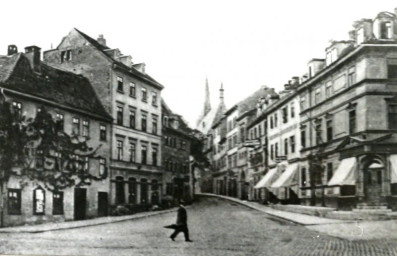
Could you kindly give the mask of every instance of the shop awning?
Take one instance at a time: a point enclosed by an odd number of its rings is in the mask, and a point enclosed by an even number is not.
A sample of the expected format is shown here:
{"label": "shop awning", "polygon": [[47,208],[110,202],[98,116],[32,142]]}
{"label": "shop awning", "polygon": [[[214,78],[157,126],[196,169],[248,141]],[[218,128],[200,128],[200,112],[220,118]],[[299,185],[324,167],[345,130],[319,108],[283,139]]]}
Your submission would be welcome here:
{"label": "shop awning", "polygon": [[397,155],[390,155],[391,169],[391,183],[397,183]]}
{"label": "shop awning", "polygon": [[352,158],[343,159],[339,165],[339,166],[329,182],[328,183],[329,186],[334,185],[355,185],[356,181],[356,171],[355,173],[356,165],[356,158],[354,157],[350,157]]}
{"label": "shop awning", "polygon": [[265,175],[254,187],[256,189],[264,188],[265,187],[269,187],[271,183],[273,180],[273,178],[277,172],[277,168],[272,168],[274,169],[270,169]]}
{"label": "shop awning", "polygon": [[288,165],[286,169],[280,176],[271,186],[271,188],[289,187],[290,186],[292,185],[293,181],[298,169],[298,163],[295,163]]}

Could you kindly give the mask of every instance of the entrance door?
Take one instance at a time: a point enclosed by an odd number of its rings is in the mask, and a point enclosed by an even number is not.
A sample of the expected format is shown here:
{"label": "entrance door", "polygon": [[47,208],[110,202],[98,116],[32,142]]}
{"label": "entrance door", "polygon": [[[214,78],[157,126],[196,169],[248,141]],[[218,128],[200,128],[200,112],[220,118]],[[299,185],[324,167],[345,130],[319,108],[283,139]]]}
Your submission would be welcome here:
{"label": "entrance door", "polygon": [[108,216],[108,193],[106,192],[98,192],[98,216],[100,217],[104,216]]}
{"label": "entrance door", "polygon": [[364,189],[367,203],[371,205],[376,205],[380,203],[381,194],[382,178],[382,174],[383,168],[371,168],[371,166],[364,172],[364,176],[365,184]]}
{"label": "entrance door", "polygon": [[81,220],[85,219],[86,215],[86,210],[87,198],[86,200],[87,194],[87,190],[84,188],[75,188],[74,193],[74,219],[77,220]]}

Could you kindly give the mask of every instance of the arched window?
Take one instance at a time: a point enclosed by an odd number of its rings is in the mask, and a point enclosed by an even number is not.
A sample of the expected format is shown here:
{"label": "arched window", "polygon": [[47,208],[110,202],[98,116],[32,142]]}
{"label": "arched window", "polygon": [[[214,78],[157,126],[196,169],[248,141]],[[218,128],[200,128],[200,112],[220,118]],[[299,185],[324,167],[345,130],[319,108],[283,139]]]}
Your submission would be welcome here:
{"label": "arched window", "polygon": [[141,189],[141,204],[147,204],[148,202],[148,184],[146,179],[141,179],[141,185],[140,183]]}
{"label": "arched window", "polygon": [[129,178],[128,181],[128,191],[129,195],[128,198],[128,202],[131,204],[135,204],[136,202],[136,179],[134,178]]}
{"label": "arched window", "polygon": [[125,202],[125,197],[124,182],[124,178],[120,176],[117,176],[116,179],[115,190],[116,188],[116,204],[124,204]]}

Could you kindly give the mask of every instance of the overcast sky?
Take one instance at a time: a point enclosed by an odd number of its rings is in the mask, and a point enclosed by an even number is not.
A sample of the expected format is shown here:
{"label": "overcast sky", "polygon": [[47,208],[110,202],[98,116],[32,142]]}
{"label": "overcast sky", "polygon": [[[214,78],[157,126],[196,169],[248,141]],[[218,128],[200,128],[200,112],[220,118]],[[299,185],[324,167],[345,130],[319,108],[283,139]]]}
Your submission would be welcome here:
{"label": "overcast sky", "polygon": [[257,1],[251,0],[239,1],[227,0],[223,1],[209,0],[192,1],[184,0],[139,0],[85,1],[81,0],[55,1],[30,0],[26,1],[13,0],[0,2],[0,19],[1,29],[0,54],[6,54],[7,45],[16,44],[21,52],[26,46],[36,45],[46,50],[56,47],[64,36],[74,27],[96,39],[99,34],[103,34],[109,47],[120,49],[123,54],[131,55],[135,63],[146,62],[146,72],[165,86],[162,94],[168,105],[176,112],[181,114],[193,127],[203,108],[205,78],[209,80],[212,107],[217,107],[220,83],[224,84],[226,106],[230,107],[263,85],[281,90],[286,82],[293,76],[301,76],[306,70],[307,61],[313,58],[324,58],[324,51],[331,39],[340,40],[348,39],[348,31],[352,29],[353,21],[363,18],[374,18],[378,12],[385,11],[394,12],[397,2],[392,0],[362,1],[351,0],[315,1]]}

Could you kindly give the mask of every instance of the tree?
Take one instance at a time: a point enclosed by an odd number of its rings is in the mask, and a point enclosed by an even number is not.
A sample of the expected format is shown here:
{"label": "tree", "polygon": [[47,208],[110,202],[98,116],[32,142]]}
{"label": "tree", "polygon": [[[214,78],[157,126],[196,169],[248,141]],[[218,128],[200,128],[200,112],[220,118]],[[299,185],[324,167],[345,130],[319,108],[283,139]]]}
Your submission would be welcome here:
{"label": "tree", "polygon": [[88,138],[75,135],[69,135],[64,132],[60,121],[55,121],[47,110],[43,106],[34,118],[28,118],[22,115],[13,109],[10,103],[1,97],[0,102],[0,160],[1,176],[5,182],[13,175],[19,176],[22,184],[34,180],[42,182],[47,189],[51,191],[58,191],[73,186],[90,185],[92,180],[101,180],[107,177],[106,169],[98,175],[91,174],[88,169],[89,160],[92,159],[99,161],[100,157],[95,154],[100,146],[95,149],[88,146]]}

